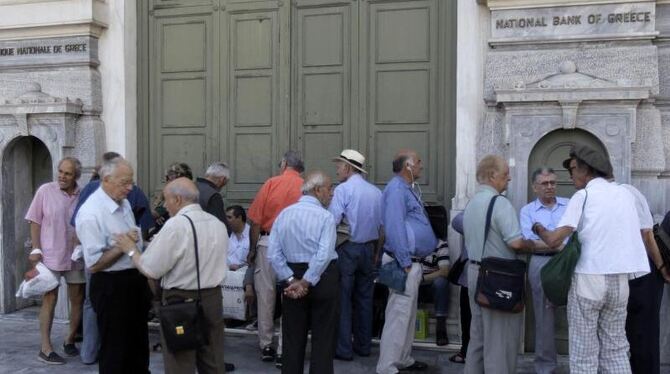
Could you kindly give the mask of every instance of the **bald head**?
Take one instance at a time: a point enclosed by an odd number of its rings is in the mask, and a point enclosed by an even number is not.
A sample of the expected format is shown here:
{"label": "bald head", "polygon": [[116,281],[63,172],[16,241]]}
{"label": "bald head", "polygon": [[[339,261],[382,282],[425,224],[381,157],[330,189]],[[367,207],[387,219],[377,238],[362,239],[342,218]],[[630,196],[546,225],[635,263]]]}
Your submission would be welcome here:
{"label": "bald head", "polygon": [[423,169],[422,161],[416,151],[409,149],[400,149],[394,158],[393,163],[393,172],[399,175],[408,182],[412,183],[419,178]]}
{"label": "bald head", "polygon": [[188,178],[180,177],[168,183],[163,190],[165,201],[165,206],[171,216],[175,215],[184,207],[198,202],[199,196],[199,192],[194,182]]}
{"label": "bald head", "polygon": [[510,181],[509,174],[509,167],[507,161],[501,157],[496,155],[486,155],[478,164],[476,175],[478,183],[489,185],[494,188],[500,193],[507,189],[508,182]]}

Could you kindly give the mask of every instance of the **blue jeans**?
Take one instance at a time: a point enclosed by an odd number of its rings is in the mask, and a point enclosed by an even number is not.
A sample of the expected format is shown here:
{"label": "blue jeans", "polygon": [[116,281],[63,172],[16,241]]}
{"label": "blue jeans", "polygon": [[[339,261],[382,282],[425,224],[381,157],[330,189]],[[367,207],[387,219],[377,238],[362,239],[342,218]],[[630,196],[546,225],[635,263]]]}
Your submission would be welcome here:
{"label": "blue jeans", "polygon": [[433,299],[436,317],[446,317],[448,312],[449,290],[449,283],[446,277],[438,277],[433,280],[431,285],[433,292]]}
{"label": "blue jeans", "polygon": [[98,353],[100,346],[100,341],[97,323],[97,317],[90,300],[90,282],[91,274],[87,269],[85,272],[86,281],[85,292],[85,298],[83,308],[83,340],[80,349],[80,353],[81,361],[86,364],[91,364],[97,361]]}
{"label": "blue jeans", "polygon": [[340,308],[339,329],[336,355],[346,358],[352,357],[354,352],[365,357],[370,354],[372,333],[372,314],[374,283],[373,243],[364,244],[348,242],[338,247],[338,265],[340,272]]}

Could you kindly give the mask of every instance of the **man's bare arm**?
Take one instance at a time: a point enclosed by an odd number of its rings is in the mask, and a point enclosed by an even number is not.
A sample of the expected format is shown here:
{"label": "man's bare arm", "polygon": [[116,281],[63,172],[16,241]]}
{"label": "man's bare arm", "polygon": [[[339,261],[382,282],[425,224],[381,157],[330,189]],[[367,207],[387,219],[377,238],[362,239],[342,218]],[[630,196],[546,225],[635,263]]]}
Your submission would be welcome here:
{"label": "man's bare arm", "polygon": [[652,260],[655,266],[661,273],[663,277],[666,282],[670,283],[670,272],[668,269],[669,264],[664,264],[657,244],[653,234],[653,230],[649,229],[644,229],[640,231],[648,255]]}
{"label": "man's bare arm", "polygon": [[256,223],[252,223],[249,236],[250,243],[249,252],[247,258],[247,262],[250,264],[254,263],[255,258],[256,254],[256,248],[260,235],[261,229],[260,225]]}
{"label": "man's bare arm", "polygon": [[93,273],[100,272],[110,267],[124,254],[122,250],[115,246],[104,252],[103,253],[99,260],[92,266],[88,269]]}
{"label": "man's bare arm", "polygon": [[548,247],[557,249],[561,247],[566,238],[568,238],[574,231],[573,227],[568,226],[564,226],[556,229],[557,230],[550,231],[544,228],[541,224],[537,223],[533,225],[533,230],[544,242]]}
{"label": "man's bare arm", "polygon": [[[37,223],[30,221],[30,234],[32,246],[33,249],[37,248],[41,249],[41,225]],[[29,255],[29,260],[34,267],[37,262],[42,261],[42,255],[39,254]]]}
{"label": "man's bare arm", "polygon": [[507,243],[508,247],[518,253],[533,253],[535,250],[535,241],[526,239],[520,238]]}

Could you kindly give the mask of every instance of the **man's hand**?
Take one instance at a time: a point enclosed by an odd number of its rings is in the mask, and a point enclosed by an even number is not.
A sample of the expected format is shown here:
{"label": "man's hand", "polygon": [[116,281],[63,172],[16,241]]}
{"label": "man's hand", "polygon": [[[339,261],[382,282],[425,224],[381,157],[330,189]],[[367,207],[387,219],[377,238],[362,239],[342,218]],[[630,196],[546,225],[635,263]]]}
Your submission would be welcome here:
{"label": "man's hand", "polygon": [[245,287],[244,295],[245,301],[248,305],[254,304],[253,303],[255,299],[255,294],[253,288],[253,286],[249,284],[248,283]]}
{"label": "man's hand", "polygon": [[256,251],[254,250],[250,250],[247,257],[247,263],[251,265],[254,264],[255,259],[256,255]]}
{"label": "man's hand", "polygon": [[301,278],[300,280],[296,280],[290,283],[289,286],[284,289],[284,295],[290,298],[294,299],[298,299],[306,296],[309,290],[309,283]]}
{"label": "man's hand", "polygon": [[137,243],[139,241],[140,237],[137,230],[133,229],[129,231],[128,230],[127,234],[129,237]]}
{"label": "man's hand", "polygon": [[409,274],[411,270],[411,265],[403,269],[407,274]]}
{"label": "man's hand", "polygon": [[136,241],[128,232],[124,234],[117,234],[113,236],[116,241],[115,246],[122,250],[126,254],[133,250],[137,249],[136,245]]}
{"label": "man's hand", "polygon": [[42,255],[38,253],[36,254],[30,254],[28,258],[28,259],[31,264],[33,268],[37,265],[36,264],[42,261]]}
{"label": "man's hand", "polygon": [[666,283],[670,283],[670,271],[668,268],[668,266],[663,266],[660,270],[661,274],[663,277]]}
{"label": "man's hand", "polygon": [[237,264],[233,264],[229,266],[229,270],[234,271],[235,271],[241,268],[242,266]]}

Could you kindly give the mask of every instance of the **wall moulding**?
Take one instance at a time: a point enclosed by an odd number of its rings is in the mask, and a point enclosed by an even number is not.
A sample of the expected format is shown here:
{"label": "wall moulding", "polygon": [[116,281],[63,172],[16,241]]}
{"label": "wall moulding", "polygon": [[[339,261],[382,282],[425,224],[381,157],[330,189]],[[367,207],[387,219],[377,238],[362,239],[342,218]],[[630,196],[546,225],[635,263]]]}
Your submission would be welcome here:
{"label": "wall moulding", "polygon": [[546,7],[590,5],[617,4],[638,2],[663,3],[670,3],[670,0],[660,0],[656,1],[652,0],[479,0],[480,4],[486,5],[490,10],[509,9],[540,8]]}

